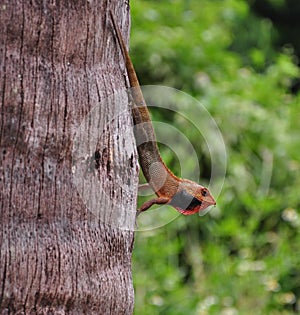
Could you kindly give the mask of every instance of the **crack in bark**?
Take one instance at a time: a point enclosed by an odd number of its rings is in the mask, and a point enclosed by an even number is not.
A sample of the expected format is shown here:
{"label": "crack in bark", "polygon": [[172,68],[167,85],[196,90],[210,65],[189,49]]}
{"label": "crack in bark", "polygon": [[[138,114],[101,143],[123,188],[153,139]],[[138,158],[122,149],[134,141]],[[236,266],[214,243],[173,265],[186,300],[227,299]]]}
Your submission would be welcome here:
{"label": "crack in bark", "polygon": [[6,83],[6,60],[7,56],[6,45],[6,40],[4,43],[4,48],[3,65],[3,76],[2,81],[3,79],[2,90],[1,107],[1,120],[0,137],[0,147],[1,145],[1,141],[3,133],[4,125],[4,107],[5,101]]}

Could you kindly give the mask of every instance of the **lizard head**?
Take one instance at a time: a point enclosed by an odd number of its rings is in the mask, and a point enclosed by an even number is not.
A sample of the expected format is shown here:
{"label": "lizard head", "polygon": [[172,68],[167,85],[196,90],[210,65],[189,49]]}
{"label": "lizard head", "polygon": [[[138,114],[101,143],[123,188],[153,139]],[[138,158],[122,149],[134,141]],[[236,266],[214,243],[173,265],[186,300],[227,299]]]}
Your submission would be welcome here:
{"label": "lizard head", "polygon": [[168,204],[173,206],[176,210],[185,215],[190,215],[198,212],[203,210],[212,205],[216,205],[216,202],[211,194],[208,189],[194,182],[187,180],[181,180],[180,184],[177,191]]}

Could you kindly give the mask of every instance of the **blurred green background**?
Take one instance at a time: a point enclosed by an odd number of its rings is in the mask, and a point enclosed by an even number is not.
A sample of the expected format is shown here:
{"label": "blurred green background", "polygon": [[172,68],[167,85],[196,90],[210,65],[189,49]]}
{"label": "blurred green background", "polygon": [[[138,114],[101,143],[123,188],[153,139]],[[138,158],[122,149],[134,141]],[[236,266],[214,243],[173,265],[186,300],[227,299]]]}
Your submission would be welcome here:
{"label": "blurred green background", "polygon": [[[182,215],[163,227],[143,232],[137,232],[133,257],[133,271],[135,291],[135,314],[219,314],[224,315],[247,314],[300,314],[300,114],[299,69],[297,64],[300,53],[300,2],[289,0],[261,0],[257,1],[233,0],[133,0],[131,4],[132,23],[131,34],[131,55],[142,85],[151,84],[171,86],[187,93],[199,100],[209,111],[219,126],[225,141],[227,153],[227,173],[222,191],[217,200],[218,207],[201,217],[195,215],[186,217]],[[203,182],[208,182],[210,172],[209,153],[193,128],[185,127],[178,116],[156,111],[151,114],[160,121],[165,121],[182,130],[193,144],[199,156]],[[166,148],[161,147],[162,154],[167,165],[178,174],[176,156]],[[165,207],[159,210],[174,214],[174,208]],[[156,214],[154,210],[150,215],[154,221]]]}

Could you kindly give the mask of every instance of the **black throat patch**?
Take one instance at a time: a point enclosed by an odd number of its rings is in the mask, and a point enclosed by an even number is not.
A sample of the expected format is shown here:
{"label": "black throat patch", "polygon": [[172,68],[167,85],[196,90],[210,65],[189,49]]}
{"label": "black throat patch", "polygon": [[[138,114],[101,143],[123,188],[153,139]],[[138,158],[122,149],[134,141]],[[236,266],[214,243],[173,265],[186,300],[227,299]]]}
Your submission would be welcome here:
{"label": "black throat patch", "polygon": [[175,207],[177,207],[184,210],[191,210],[195,208],[196,206],[200,206],[202,205],[202,201],[199,200],[188,193],[184,190],[177,192],[173,197],[169,203],[171,205]]}

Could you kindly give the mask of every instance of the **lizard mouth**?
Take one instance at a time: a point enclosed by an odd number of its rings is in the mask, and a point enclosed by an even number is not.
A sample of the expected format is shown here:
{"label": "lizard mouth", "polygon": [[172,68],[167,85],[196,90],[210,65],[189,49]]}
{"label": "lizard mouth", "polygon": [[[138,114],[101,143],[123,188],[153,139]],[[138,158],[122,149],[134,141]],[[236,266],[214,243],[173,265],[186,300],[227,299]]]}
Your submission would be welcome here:
{"label": "lizard mouth", "polygon": [[216,205],[216,202],[214,201],[212,202],[202,201],[201,205],[198,205],[192,208],[183,209],[178,207],[175,207],[177,211],[184,215],[191,215],[199,212],[204,210],[208,210],[205,212],[207,212],[211,209],[208,209]]}

